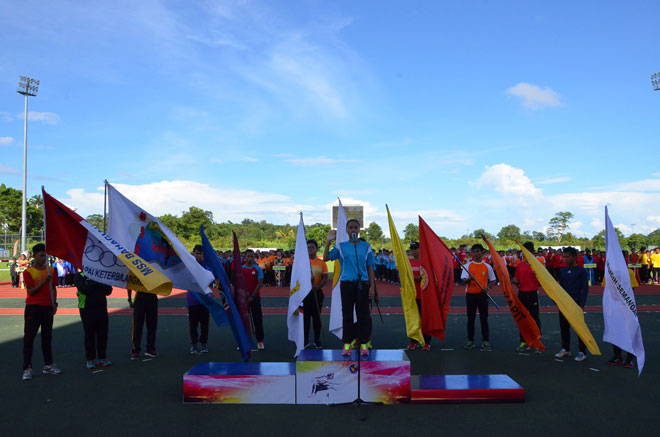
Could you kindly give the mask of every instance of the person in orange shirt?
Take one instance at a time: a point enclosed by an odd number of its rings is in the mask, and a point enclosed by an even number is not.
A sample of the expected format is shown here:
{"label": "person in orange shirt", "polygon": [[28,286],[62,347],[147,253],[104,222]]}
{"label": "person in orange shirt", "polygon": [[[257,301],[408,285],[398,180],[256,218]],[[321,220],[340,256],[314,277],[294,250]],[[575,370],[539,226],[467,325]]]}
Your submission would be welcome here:
{"label": "person in orange shirt", "polygon": [[[307,241],[308,256],[309,255],[312,274],[312,288],[303,301],[304,319],[304,341],[306,349],[322,348],[323,346],[321,339],[322,330],[321,315],[324,297],[322,289],[327,282],[328,270],[325,262],[317,257],[318,245],[315,240],[311,239]],[[309,337],[310,319],[313,323],[314,333],[314,343],[309,343]]]}
{"label": "person in orange shirt", "polygon": [[33,375],[32,368],[33,343],[40,328],[41,330],[41,346],[44,362],[42,373],[56,375],[62,371],[53,364],[52,341],[52,331],[54,315],[57,311],[57,275],[54,268],[47,266],[47,257],[45,245],[40,243],[34,246],[32,251],[34,255],[34,265],[24,270],[24,277],[27,294],[24,316],[23,361],[23,380],[31,380]]}
{"label": "person in orange shirt", "polygon": [[461,276],[462,281],[467,284],[466,292],[467,322],[468,340],[463,349],[471,350],[475,347],[474,340],[474,336],[476,313],[477,309],[479,310],[482,340],[481,351],[492,351],[489,339],[488,310],[488,298],[485,292],[491,288],[497,281],[492,267],[482,260],[484,249],[481,244],[476,244],[471,247],[471,255],[472,259],[467,265]]}

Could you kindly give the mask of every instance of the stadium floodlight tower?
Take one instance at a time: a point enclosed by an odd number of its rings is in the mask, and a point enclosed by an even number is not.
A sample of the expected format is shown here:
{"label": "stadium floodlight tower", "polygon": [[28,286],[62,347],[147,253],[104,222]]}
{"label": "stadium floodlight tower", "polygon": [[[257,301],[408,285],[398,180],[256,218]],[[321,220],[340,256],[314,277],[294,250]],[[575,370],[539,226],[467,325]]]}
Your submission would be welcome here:
{"label": "stadium floodlight tower", "polygon": [[21,253],[26,252],[27,226],[26,214],[27,208],[27,132],[28,110],[28,96],[35,97],[38,91],[39,81],[30,77],[20,76],[20,80],[18,85],[17,92],[25,97],[24,128],[23,168],[23,181],[22,204],[21,247]]}
{"label": "stadium floodlight tower", "polygon": [[652,80],[651,80],[653,88],[656,91],[660,91],[660,73],[653,73],[651,77]]}

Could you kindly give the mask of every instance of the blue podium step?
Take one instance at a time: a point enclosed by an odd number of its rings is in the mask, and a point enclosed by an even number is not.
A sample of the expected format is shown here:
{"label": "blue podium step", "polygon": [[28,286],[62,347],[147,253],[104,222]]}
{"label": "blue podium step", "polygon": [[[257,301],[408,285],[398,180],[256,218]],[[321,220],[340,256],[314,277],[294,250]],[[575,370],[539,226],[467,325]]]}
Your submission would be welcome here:
{"label": "blue podium step", "polygon": [[507,375],[496,374],[494,375],[415,375],[411,377],[411,401],[415,403],[451,403],[474,402],[524,402],[525,391],[522,387]]}

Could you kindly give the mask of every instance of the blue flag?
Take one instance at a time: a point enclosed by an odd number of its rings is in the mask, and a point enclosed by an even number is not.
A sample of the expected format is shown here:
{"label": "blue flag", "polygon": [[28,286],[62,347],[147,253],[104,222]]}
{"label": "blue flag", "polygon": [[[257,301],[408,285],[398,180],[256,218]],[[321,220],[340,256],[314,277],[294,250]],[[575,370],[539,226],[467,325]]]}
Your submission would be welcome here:
{"label": "blue flag", "polygon": [[[200,226],[200,232],[202,243],[204,259],[204,267],[211,271],[215,278],[220,284],[220,291],[224,298],[225,304],[224,311],[234,334],[243,360],[246,361],[251,357],[250,351],[255,345],[251,338],[246,331],[242,320],[235,303],[232,297],[230,281],[215,251],[204,232],[204,227]],[[205,296],[219,306],[220,303],[207,296]]]}

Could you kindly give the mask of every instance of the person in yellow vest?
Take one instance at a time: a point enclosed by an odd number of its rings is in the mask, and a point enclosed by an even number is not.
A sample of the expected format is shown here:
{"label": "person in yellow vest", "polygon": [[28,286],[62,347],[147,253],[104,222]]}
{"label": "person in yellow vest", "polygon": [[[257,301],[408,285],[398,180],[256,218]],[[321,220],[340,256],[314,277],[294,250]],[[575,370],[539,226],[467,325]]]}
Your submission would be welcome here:
{"label": "person in yellow vest", "polygon": [[468,340],[463,349],[471,350],[475,347],[474,339],[475,323],[477,308],[479,311],[482,339],[481,350],[486,351],[492,351],[489,339],[488,310],[488,298],[484,290],[488,290],[498,282],[491,266],[483,261],[484,247],[480,244],[476,244],[471,247],[471,260],[466,267],[467,271],[463,270],[461,278],[466,285],[467,328]]}
{"label": "person in yellow vest", "polygon": [[649,255],[645,247],[640,250],[640,262],[641,266],[640,271],[640,284],[644,284],[648,283],[649,277]]}

